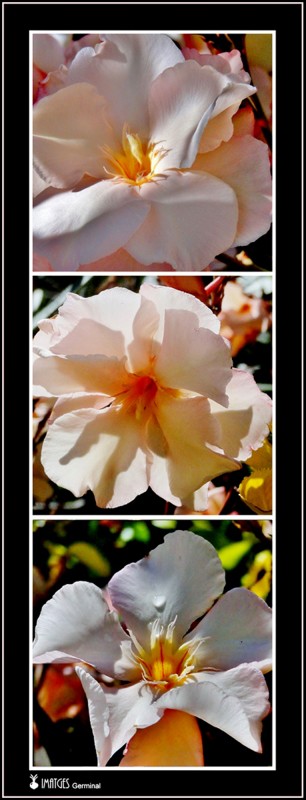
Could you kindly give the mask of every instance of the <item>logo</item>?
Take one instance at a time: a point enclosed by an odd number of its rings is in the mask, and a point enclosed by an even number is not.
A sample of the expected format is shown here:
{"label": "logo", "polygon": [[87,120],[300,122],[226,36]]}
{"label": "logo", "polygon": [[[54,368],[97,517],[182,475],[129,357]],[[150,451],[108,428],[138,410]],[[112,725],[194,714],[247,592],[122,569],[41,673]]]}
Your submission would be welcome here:
{"label": "logo", "polygon": [[37,774],[34,775],[30,774],[30,788],[34,790],[38,788],[39,785],[36,779],[38,778]]}

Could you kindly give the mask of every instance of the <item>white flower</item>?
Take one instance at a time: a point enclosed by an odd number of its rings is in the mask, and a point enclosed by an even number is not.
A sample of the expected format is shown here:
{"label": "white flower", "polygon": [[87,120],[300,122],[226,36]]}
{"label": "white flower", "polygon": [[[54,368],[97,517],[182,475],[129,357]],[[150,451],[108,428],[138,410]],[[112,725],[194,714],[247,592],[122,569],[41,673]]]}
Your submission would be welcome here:
{"label": "white flower", "polygon": [[[104,766],[113,754],[129,741],[138,730],[158,724],[166,710],[175,710],[195,716],[222,730],[250,749],[261,752],[261,721],[269,711],[268,690],[262,673],[271,669],[271,610],[262,600],[248,590],[241,588],[230,590],[213,605],[223,590],[225,581],[223,568],[214,547],[199,536],[189,532],[177,531],[167,535],[163,543],[142,560],[128,565],[114,575],[108,585],[108,593],[114,610],[110,611],[101,590],[86,581],[62,587],[44,607],[37,623],[34,647],[34,663],[53,661],[83,661],[95,667],[101,675],[97,681],[86,669],[76,668],[89,701],[89,709],[99,764]],[[103,674],[116,679],[114,686],[103,684]]]}
{"label": "white flower", "polygon": [[122,250],[144,266],[166,263],[179,270],[204,269],[218,253],[236,244],[248,244],[269,230],[271,218],[271,182],[267,147],[252,136],[235,136],[232,119],[241,102],[256,91],[234,56],[235,63],[218,56],[204,56],[203,65],[194,60],[187,61],[169,37],[161,34],[107,34],[96,48],[82,47],[68,68],[60,69],[57,86],[54,76],[51,84],[53,93],[37,101],[33,114],[36,207],[33,213],[34,246],[38,256],[48,259],[54,269],[73,270]]}
{"label": "white flower", "polygon": [[36,395],[57,397],[42,451],[42,463],[46,473],[54,482],[80,497],[89,489],[93,491],[98,507],[116,507],[126,504],[151,487],[155,493],[172,503],[202,510],[206,504],[206,483],[217,476],[240,468],[240,459],[245,459],[264,441],[271,417],[271,400],[258,389],[252,375],[232,368],[229,347],[219,332],[220,322],[206,306],[191,295],[174,289],[143,284],[139,294],[120,288],[109,289],[89,298],[69,295],[56,318],[42,321],[34,343],[34,391]]}

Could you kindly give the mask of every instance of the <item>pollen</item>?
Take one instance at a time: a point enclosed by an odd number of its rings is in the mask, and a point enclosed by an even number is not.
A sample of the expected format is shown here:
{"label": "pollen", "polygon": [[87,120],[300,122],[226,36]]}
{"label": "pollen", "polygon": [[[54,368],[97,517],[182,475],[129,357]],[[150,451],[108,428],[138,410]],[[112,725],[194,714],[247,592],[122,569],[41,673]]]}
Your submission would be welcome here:
{"label": "pollen", "polygon": [[113,150],[107,146],[100,147],[109,167],[104,168],[111,176],[139,186],[159,176],[156,170],[159,163],[167,151],[159,145],[142,141],[138,134],[130,132],[127,124],[124,124],[122,134],[122,149],[117,151]]}

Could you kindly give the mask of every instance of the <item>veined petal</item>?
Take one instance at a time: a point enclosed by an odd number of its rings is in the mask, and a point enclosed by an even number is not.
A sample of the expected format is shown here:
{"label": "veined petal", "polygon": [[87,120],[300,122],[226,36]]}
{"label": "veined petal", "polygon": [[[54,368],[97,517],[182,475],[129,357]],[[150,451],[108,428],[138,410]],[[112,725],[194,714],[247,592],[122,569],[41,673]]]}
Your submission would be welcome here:
{"label": "veined petal", "polygon": [[78,355],[60,356],[52,355],[45,351],[38,352],[39,358],[34,361],[34,373],[33,377],[34,385],[41,385],[53,396],[65,395],[74,392],[100,393],[109,396],[113,396],[126,390],[129,384],[129,376],[125,369],[124,362],[117,359],[98,355]]}
{"label": "veined petal", "polygon": [[84,48],[75,57],[68,71],[68,83],[84,81],[94,85],[98,91],[108,102],[110,115],[118,137],[120,137],[124,123],[128,123],[132,131],[148,138],[149,130],[148,101],[149,90],[153,80],[168,67],[171,67],[184,59],[181,52],[167,35],[159,34],[105,34],[103,43],[95,48]]}
{"label": "veined petal", "polygon": [[67,655],[66,661],[73,660],[84,661],[94,666],[103,673],[114,676],[115,662],[121,658],[121,642],[129,638],[122,629],[114,612],[110,612],[100,589],[93,584],[84,581],[80,581],[73,584],[67,584],[56,592],[52,598],[43,607],[36,626],[33,650],[34,663],[43,663],[47,661],[58,660],[58,656],[54,659],[50,657],[53,651],[57,652],[62,659]]}
{"label": "veined petal", "polygon": [[[176,619],[174,636],[179,642],[193,621],[205,613],[222,591],[224,586],[224,572],[216,552],[210,543],[195,534],[176,531],[165,536],[164,543],[153,549],[146,558],[126,566],[109,581],[108,588],[113,604],[122,616],[124,621],[144,647],[148,646],[150,641],[150,625],[157,617],[165,627]],[[192,580],[190,580],[190,570],[192,570]]]}
{"label": "veined petal", "polygon": [[166,70],[153,82],[149,95],[150,131],[151,142],[161,143],[166,152],[161,162],[162,170],[172,168],[187,168],[191,167],[196,157],[202,134],[213,113],[216,104],[221,101],[222,93],[228,94],[231,84],[228,77],[209,66],[201,67],[194,61],[190,60]]}
{"label": "veined petal", "polygon": [[126,504],[148,488],[146,457],[141,447],[141,435],[139,426],[134,415],[123,414],[118,408],[101,409],[82,409],[64,415],[55,420],[50,427],[42,448],[42,461],[46,474],[56,483],[72,492],[76,497],[80,497],[89,489],[93,491],[97,506],[113,508]]}
{"label": "veined petal", "polygon": [[234,189],[238,201],[239,213],[239,218],[237,230],[233,245],[245,245],[257,239],[269,230],[271,222],[271,178],[267,145],[251,136],[247,135],[240,137],[235,137],[212,152],[197,156],[194,168],[214,175],[220,178]]}
{"label": "veined petal", "polygon": [[34,138],[33,142],[34,164],[41,177],[48,183],[58,188],[68,188],[76,185],[85,173],[97,178],[105,177],[104,164],[106,163],[103,157],[101,145],[111,145],[113,138],[112,130],[106,116],[105,100],[100,96],[94,86],[84,83],[79,83],[64,88],[47,97],[41,99],[35,106],[33,112],[33,128]]}
{"label": "veined petal", "polygon": [[[220,432],[217,421],[211,413],[208,399],[200,397],[173,398],[166,392],[158,391],[155,400],[155,414],[168,446],[167,459],[167,467],[170,487],[173,494],[182,500],[192,494],[204,484],[221,474],[239,469],[240,465],[237,461],[221,452],[218,447]],[[154,475],[154,461],[151,468],[151,484],[153,487]]]}
{"label": "veined petal", "polygon": [[204,766],[202,738],[198,723],[193,716],[180,711],[166,710],[161,719],[154,725],[137,731],[133,738],[129,742],[127,751],[120,763],[121,767],[150,766],[178,767],[185,766]]}
{"label": "veined petal", "polygon": [[62,193],[51,197],[40,203],[33,211],[34,251],[48,259],[55,270],[76,270],[80,265],[107,255],[123,246],[142,223],[148,213],[149,207],[129,184],[110,180],[104,180],[79,191]]}
{"label": "veined petal", "polygon": [[242,664],[237,668],[226,672],[208,673],[203,678],[203,682],[195,684],[186,684],[165,693],[157,702],[158,708],[170,708],[185,711],[196,716],[223,731],[245,746],[257,752],[261,752],[261,740],[262,720],[267,714],[269,710],[268,693],[266,682],[260,671],[249,665]]}
{"label": "veined petal", "polygon": [[226,391],[227,385],[231,378],[231,369],[232,361],[229,348],[221,336],[205,328],[199,327],[197,316],[191,311],[166,309],[164,317],[164,335],[160,350],[157,355],[154,367],[155,374],[161,385],[177,389],[183,389],[199,393],[205,397],[211,398],[227,408],[228,402]]}
{"label": "veined petal", "polygon": [[201,668],[212,667],[218,670],[228,670],[244,662],[257,662],[258,668],[267,673],[272,665],[272,651],[271,647],[272,625],[272,612],[268,605],[252,592],[244,588],[235,588],[224,594],[192,632],[191,638],[207,637],[206,641],[200,645],[196,655],[197,663]]}
{"label": "veined petal", "polygon": [[221,427],[221,440],[224,451],[231,457],[245,460],[251,455],[252,449],[256,450],[263,442],[269,431],[268,426],[271,421],[272,409],[271,399],[259,389],[252,375],[246,371],[233,368],[231,380],[227,385],[226,390],[229,400],[229,405],[225,412],[222,408],[212,401],[211,410]]}
{"label": "veined petal", "polygon": [[238,206],[234,191],[225,182],[199,172],[183,172],[169,171],[155,181],[148,182],[139,187],[139,193],[144,202],[151,204],[151,209],[143,223],[125,245],[125,249],[134,257],[146,265],[152,262],[166,262],[178,270],[200,270],[207,266],[217,254],[227,249],[232,245],[236,232],[238,216]]}

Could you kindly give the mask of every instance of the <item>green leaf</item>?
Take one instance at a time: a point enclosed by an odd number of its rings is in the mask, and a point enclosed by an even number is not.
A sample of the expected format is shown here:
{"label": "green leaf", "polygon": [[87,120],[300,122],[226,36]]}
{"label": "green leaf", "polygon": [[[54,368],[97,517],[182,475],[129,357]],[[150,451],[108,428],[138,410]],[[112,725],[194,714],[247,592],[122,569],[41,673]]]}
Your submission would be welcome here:
{"label": "green leaf", "polygon": [[152,520],[152,525],[155,527],[160,528],[158,529],[172,530],[176,529],[178,523],[172,520]]}
{"label": "green leaf", "polygon": [[253,546],[253,540],[247,539],[239,542],[235,542],[225,546],[218,550],[218,554],[220,558],[222,565],[225,570],[231,570],[235,568],[246,554],[250,551]]}
{"label": "green leaf", "polygon": [[134,525],[135,538],[139,541],[143,542],[147,542],[150,541],[150,532],[148,526],[143,522],[135,522]]}
{"label": "green leaf", "polygon": [[107,577],[110,575],[111,571],[110,565],[106,558],[92,545],[86,542],[79,541],[72,544],[68,549],[68,554],[75,557],[84,564],[91,570],[98,575],[102,577]]}

